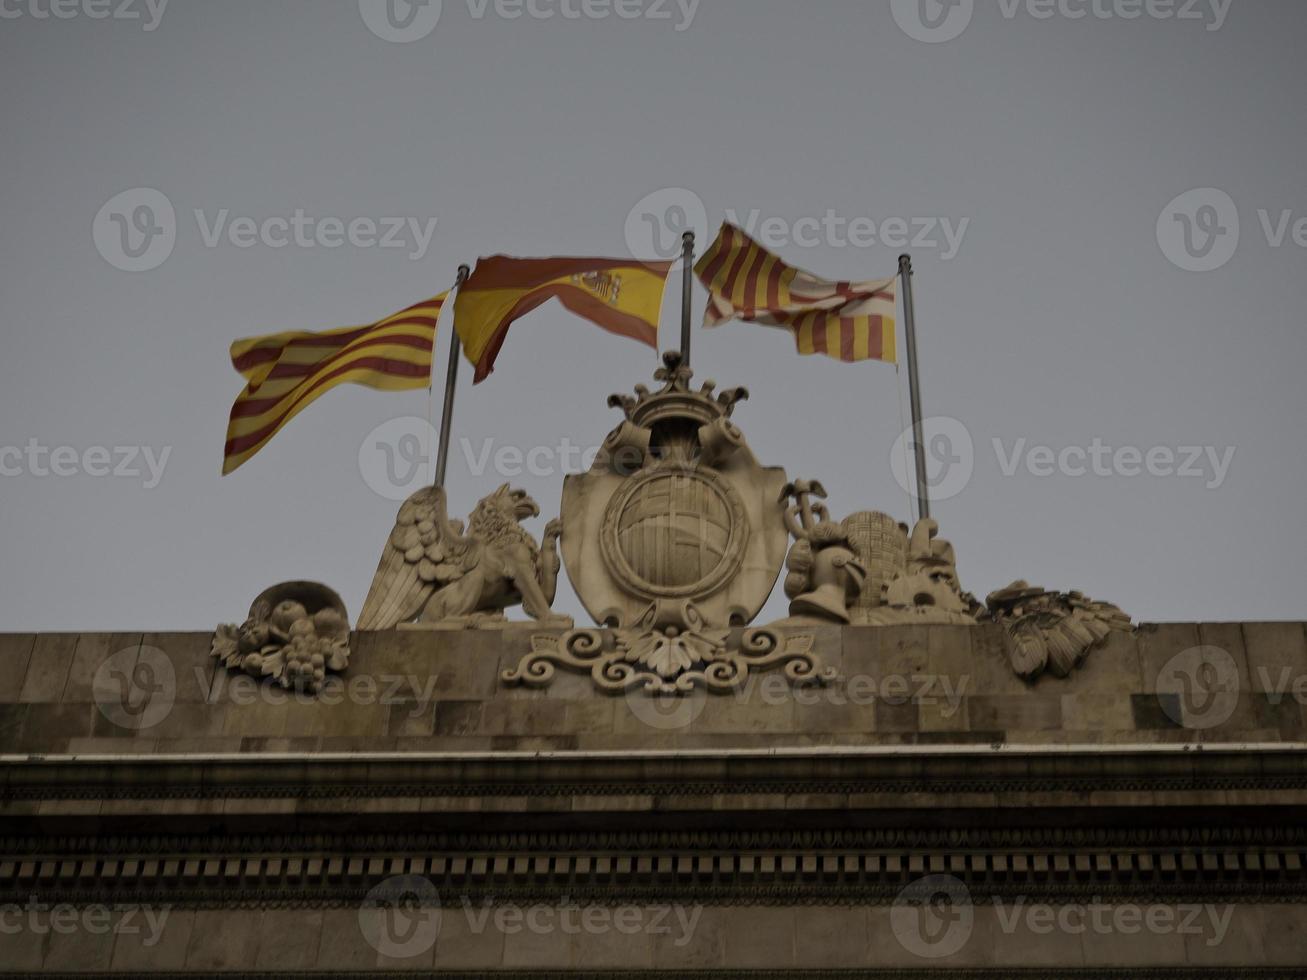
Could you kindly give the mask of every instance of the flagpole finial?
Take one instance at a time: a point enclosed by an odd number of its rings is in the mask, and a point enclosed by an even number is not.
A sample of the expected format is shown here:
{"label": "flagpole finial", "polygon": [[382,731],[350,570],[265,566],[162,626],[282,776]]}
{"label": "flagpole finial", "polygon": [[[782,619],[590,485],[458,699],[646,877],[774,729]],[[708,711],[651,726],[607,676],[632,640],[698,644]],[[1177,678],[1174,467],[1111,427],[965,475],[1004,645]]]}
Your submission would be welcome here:
{"label": "flagpole finial", "polygon": [[912,258],[910,254],[904,253],[899,256],[899,264],[901,270],[911,271],[912,267]]}
{"label": "flagpole finial", "polygon": [[469,265],[465,264],[461,264],[458,268],[458,283],[461,284],[469,278],[471,273],[471,269]]}

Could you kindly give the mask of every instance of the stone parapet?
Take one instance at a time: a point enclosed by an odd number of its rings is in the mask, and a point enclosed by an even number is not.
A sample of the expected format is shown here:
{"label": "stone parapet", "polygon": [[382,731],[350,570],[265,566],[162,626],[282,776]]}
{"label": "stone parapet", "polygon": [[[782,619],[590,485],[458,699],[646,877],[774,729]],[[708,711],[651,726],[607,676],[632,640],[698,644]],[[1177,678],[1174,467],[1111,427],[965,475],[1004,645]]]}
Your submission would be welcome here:
{"label": "stone parapet", "polygon": [[831,675],[826,686],[801,686],[780,667],[752,673],[742,690],[672,697],[600,691],[589,673],[561,666],[544,687],[506,683],[525,655],[562,635],[527,624],[488,630],[407,630],[354,634],[348,669],[316,696],[295,695],[217,666],[207,633],[0,636],[0,973],[384,975],[428,970],[458,976],[568,974],[784,975],[800,969],[900,978],[940,969],[957,976],[1307,976],[1307,739],[1303,735],[1307,646],[1303,624],[1149,624],[1112,637],[1069,677],[1016,678],[999,627],[787,627]]}
{"label": "stone parapet", "polygon": [[0,636],[0,738],[7,754],[414,752],[671,750],[811,746],[1290,743],[1304,740],[1307,693],[1307,632],[1301,623],[1143,625],[1134,633],[1115,633],[1070,676],[1021,681],[1008,664],[1004,631],[998,626],[813,627],[781,630],[782,635],[810,637],[812,653],[835,677],[824,686],[795,686],[778,670],[751,674],[738,690],[657,698],[638,688],[614,695],[597,690],[589,675],[560,667],[548,688],[510,686],[501,679],[531,651],[533,637],[560,635],[525,624],[490,630],[405,630],[354,634],[350,667],[316,696],[289,691],[219,666],[209,653],[209,633],[40,634]]}

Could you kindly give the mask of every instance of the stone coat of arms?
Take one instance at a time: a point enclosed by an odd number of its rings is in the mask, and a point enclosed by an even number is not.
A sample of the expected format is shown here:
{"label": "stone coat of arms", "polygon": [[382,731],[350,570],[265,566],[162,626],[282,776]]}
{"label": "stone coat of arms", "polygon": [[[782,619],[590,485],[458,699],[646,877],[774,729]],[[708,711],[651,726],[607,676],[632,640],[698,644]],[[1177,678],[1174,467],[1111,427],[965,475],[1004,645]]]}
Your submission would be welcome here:
{"label": "stone coat of arms", "polygon": [[563,493],[563,559],[578,596],[596,622],[619,629],[631,627],[651,616],[663,623],[679,617],[713,627],[744,626],[757,616],[781,573],[789,538],[778,497],[787,477],[781,468],[760,466],[731,417],[735,404],[748,396],[744,388],[715,393],[711,381],[698,390],[690,390],[690,372],[674,354],[655,376],[665,384],[657,393],[639,386],[635,396],[612,396],[610,404],[623,410],[626,418],[609,436],[588,473],[567,477]]}

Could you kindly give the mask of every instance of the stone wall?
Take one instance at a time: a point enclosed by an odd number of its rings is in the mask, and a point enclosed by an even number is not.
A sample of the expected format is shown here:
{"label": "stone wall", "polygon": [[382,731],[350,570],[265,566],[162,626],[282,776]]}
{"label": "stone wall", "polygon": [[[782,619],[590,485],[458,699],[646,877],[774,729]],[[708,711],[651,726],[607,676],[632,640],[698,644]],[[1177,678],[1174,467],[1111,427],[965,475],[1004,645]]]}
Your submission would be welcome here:
{"label": "stone wall", "polygon": [[841,678],[828,688],[796,689],[778,672],[758,674],[743,692],[672,699],[598,693],[588,675],[563,671],[543,690],[503,685],[539,630],[403,631],[358,635],[345,677],[317,699],[297,698],[214,666],[207,633],[0,636],[0,972],[20,974],[381,974],[420,970],[460,975],[537,975],[542,971],[753,976],[820,968],[834,975],[911,976],[941,968],[958,976],[1307,976],[1307,738],[1307,630],[1294,624],[1165,624],[1114,636],[1072,676],[1024,683],[1011,674],[997,627],[816,628],[814,650]]}
{"label": "stone wall", "polygon": [[[1023,682],[1009,669],[999,627],[822,627],[814,629],[816,653],[841,676],[832,686],[795,690],[779,672],[755,674],[741,692],[668,700],[636,691],[622,697],[598,693],[587,675],[560,672],[548,690],[507,687],[499,679],[530,649],[531,627],[481,631],[419,630],[356,634],[350,668],[317,698],[287,692],[214,665],[207,633],[9,635],[0,637],[0,737],[8,753],[74,754],[398,751],[402,752],[539,751],[879,745],[1295,742],[1303,740],[1307,679],[1307,631],[1301,623],[1143,625],[1135,635],[1115,634],[1070,677]],[[1230,667],[1211,675],[1212,698],[1204,698],[1198,667],[1224,654]],[[139,716],[118,708],[127,677],[129,698],[152,700]],[[1200,688],[1188,696],[1171,681],[1188,671]]]}

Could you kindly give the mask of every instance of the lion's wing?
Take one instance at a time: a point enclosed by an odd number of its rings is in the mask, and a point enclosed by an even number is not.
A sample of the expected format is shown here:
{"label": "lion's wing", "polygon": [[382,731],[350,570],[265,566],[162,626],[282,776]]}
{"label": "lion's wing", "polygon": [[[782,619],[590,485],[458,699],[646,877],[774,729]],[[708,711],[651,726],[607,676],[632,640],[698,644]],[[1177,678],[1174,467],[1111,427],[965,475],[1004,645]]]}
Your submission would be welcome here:
{"label": "lion's wing", "polygon": [[448,520],[444,490],[429,486],[417,492],[404,503],[384,550],[358,622],[359,630],[384,630],[414,619],[437,590],[461,578],[476,564],[478,548],[459,545],[460,526]]}

